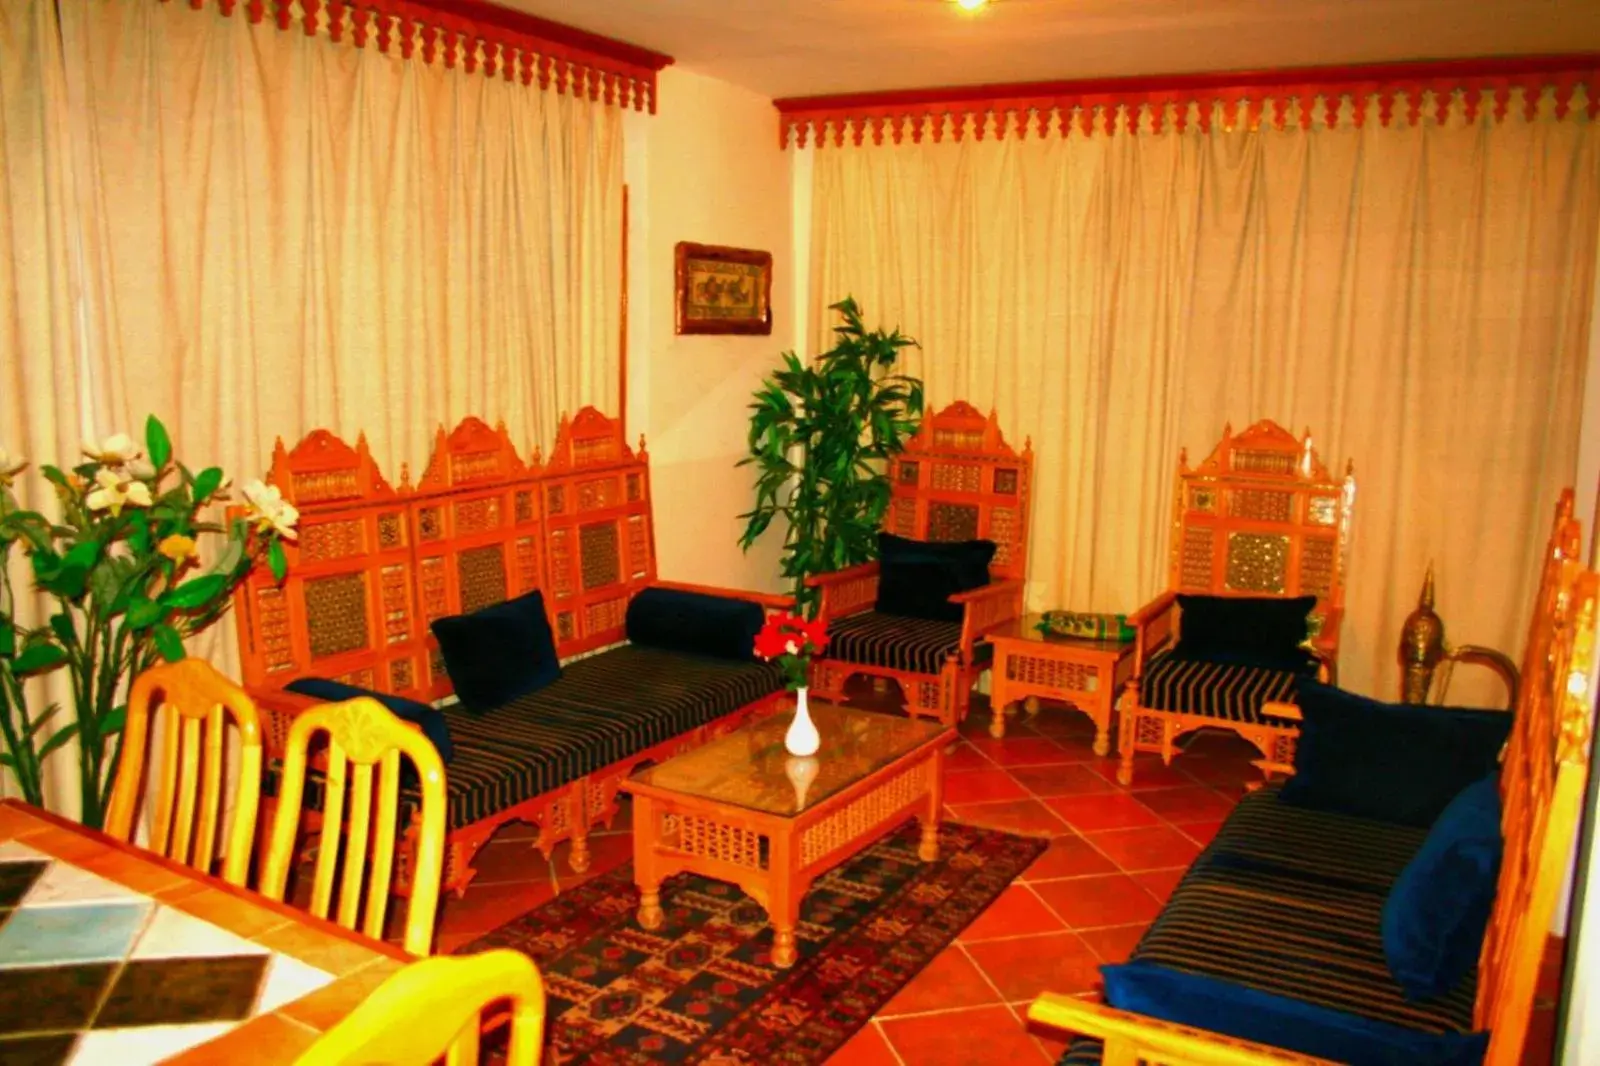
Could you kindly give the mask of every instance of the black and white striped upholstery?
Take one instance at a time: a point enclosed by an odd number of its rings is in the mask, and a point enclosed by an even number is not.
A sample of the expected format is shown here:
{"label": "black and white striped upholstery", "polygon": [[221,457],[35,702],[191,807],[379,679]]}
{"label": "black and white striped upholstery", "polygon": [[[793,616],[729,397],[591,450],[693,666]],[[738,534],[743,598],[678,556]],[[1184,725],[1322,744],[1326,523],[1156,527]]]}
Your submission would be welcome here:
{"label": "black and white striped upholstery", "polygon": [[[1447,994],[1430,1000],[1408,1000],[1390,974],[1383,950],[1380,927],[1382,908],[1391,885],[1421,845],[1427,831],[1296,807],[1278,802],[1276,788],[1270,786],[1245,797],[1172,894],[1169,902],[1133,951],[1131,958],[1227,981],[1387,1023],[1434,1033],[1470,1031],[1477,978],[1475,969]],[[1068,1047],[1057,1066],[1096,1066],[1101,1062],[1101,1043],[1081,1036]]]}
{"label": "black and white striped upholstery", "polygon": [[1278,722],[1261,714],[1262,705],[1271,701],[1293,702],[1298,682],[1303,675],[1294,672],[1176,657],[1167,651],[1152,658],[1145,668],[1140,681],[1140,702],[1145,708],[1176,711],[1255,725]]}
{"label": "black and white striped upholstery", "polygon": [[[958,622],[931,620],[863,610],[830,621],[828,656],[848,662],[913,673],[936,675],[940,673],[947,659],[959,650],[962,625]],[[978,644],[974,658],[981,662],[990,656],[990,645]]]}

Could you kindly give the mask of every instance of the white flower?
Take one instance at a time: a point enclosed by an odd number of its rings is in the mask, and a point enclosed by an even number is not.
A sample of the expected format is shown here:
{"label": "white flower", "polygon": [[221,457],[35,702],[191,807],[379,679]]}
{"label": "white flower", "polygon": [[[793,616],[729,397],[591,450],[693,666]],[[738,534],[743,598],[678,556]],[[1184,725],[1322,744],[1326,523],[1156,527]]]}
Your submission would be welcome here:
{"label": "white flower", "polygon": [[113,517],[119,516],[125,506],[150,507],[153,502],[148,485],[111,469],[103,469],[96,472],[93,484],[96,486],[88,492],[85,501],[90,510],[108,510]]}
{"label": "white flower", "polygon": [[11,457],[4,448],[0,446],[0,488],[9,487],[13,482],[16,474],[25,468],[27,464],[25,460]]}
{"label": "white flower", "polygon": [[125,468],[128,475],[141,480],[148,480],[154,478],[157,472],[154,466],[145,459],[135,456],[128,461]]}
{"label": "white flower", "polygon": [[268,485],[257,479],[245,484],[242,489],[246,504],[254,519],[258,530],[264,532],[274,528],[285,540],[294,540],[297,534],[295,528],[298,518],[298,510],[291,504],[284,500],[278,487]]}
{"label": "white flower", "polygon": [[84,442],[82,449],[86,456],[106,466],[118,467],[141,454],[140,449],[127,434],[117,433],[96,444],[93,440]]}
{"label": "white flower", "polygon": [[798,654],[799,650],[799,645],[795,639],[789,639],[786,643],[785,647],[787,653],[791,655]]}

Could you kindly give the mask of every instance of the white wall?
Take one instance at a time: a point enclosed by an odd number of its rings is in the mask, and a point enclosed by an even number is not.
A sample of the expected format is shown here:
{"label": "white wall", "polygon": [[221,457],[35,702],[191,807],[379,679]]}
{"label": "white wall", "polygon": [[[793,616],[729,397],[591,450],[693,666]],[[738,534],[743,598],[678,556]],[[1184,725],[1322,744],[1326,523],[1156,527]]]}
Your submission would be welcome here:
{"label": "white wall", "polygon": [[[746,555],[737,550],[741,514],[753,500],[750,470],[734,466],[745,453],[749,397],[782,350],[796,345],[790,160],[778,145],[776,114],[769,99],[718,80],[671,66],[660,75],[658,114],[628,119],[625,170],[630,192],[628,423],[630,434],[645,432],[650,453],[659,573],[664,580],[778,590],[781,531],[773,529]],[[678,336],[674,324],[674,247],[680,240],[771,251],[774,263],[772,336]]]}

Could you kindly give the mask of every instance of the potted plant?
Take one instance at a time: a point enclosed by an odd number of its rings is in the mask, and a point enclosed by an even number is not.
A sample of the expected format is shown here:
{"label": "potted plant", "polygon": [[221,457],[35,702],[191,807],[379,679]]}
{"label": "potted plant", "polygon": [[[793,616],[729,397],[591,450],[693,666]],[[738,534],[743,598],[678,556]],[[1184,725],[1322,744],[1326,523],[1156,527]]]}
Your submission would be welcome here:
{"label": "potted plant", "polygon": [[[118,759],[128,680],[158,660],[184,658],[184,641],[216,621],[228,609],[230,593],[259,558],[281,579],[287,566],[282,541],[294,538],[297,512],[275,489],[254,481],[243,489],[245,509],[220,524],[202,515],[226,497],[227,479],[218,467],[193,472],[173,458],[170,437],[158,418],[147,419],[143,448],[122,433],[83,447],[85,461],[68,470],[46,465],[40,470],[55,489],[60,515],[56,523],[18,507],[8,488],[22,465],[8,462],[0,496],[0,556],[16,544],[30,560],[35,586],[55,602],[46,626],[25,629],[18,624],[10,581],[0,586],[0,727],[6,748],[0,762],[15,774],[27,802],[43,803],[40,769],[46,755],[75,740],[80,773],[80,819],[94,828],[102,825]],[[68,671],[74,719],[51,731],[57,707],[29,710],[21,682],[26,676],[59,667]],[[217,542],[215,551],[201,553],[207,540]]]}
{"label": "potted plant", "polygon": [[740,517],[748,522],[739,543],[747,551],[780,514],[787,522],[781,572],[792,582],[796,602],[808,616],[814,614],[818,596],[805,582],[808,577],[872,560],[876,554],[876,536],[891,498],[886,461],[899,452],[918,429],[924,405],[921,380],[894,372],[902,350],[917,343],[899,331],[867,330],[853,298],[830,305],[844,320],[834,329],[835,347],[804,363],[793,351],[782,353],[783,368],[770,375],[754,395],[748,439],[750,454],[739,463],[758,467],[754,508]]}

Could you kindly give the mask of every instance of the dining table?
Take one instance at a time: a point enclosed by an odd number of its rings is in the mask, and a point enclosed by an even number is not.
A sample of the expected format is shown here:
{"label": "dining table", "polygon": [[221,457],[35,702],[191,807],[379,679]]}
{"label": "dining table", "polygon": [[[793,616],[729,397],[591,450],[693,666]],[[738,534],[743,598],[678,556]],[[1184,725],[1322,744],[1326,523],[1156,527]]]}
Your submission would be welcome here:
{"label": "dining table", "polygon": [[290,1063],[412,958],[407,952],[17,800],[0,800],[0,1061],[138,1066],[142,1063]]}

